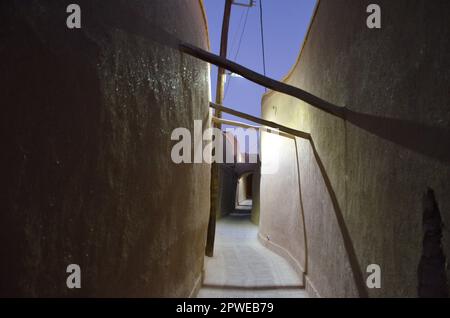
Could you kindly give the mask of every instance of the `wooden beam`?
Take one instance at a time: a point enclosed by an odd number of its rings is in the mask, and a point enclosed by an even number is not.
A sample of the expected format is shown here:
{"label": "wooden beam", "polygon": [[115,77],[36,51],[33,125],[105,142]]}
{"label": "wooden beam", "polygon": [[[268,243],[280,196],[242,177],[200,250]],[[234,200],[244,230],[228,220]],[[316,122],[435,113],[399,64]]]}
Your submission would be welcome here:
{"label": "wooden beam", "polygon": [[191,44],[185,42],[148,20],[142,13],[130,11],[125,5],[115,4],[116,10],[106,10],[91,15],[96,19],[85,19],[86,27],[94,27],[105,24],[145,38],[156,42],[160,44],[180,51],[199,59],[240,75],[252,81],[265,87],[291,96],[299,99],[317,108],[341,118],[345,119],[346,111],[346,107],[337,106],[299,88],[275,80],[260,74],[227,59],[209,52]]}
{"label": "wooden beam", "polygon": [[179,49],[183,52],[197,58],[228,70],[231,72],[238,74],[251,81],[271,89],[291,96],[299,99],[323,111],[338,117],[345,119],[346,113],[346,107],[337,106],[299,88],[277,81],[266,76],[262,75],[236,63],[199,48],[193,45],[182,42],[180,42]]}
{"label": "wooden beam", "polygon": [[212,116],[212,121],[215,123],[219,123],[228,125],[232,126],[236,126],[244,128],[248,128],[259,129],[261,128],[261,126],[257,126],[244,123],[236,121],[229,120],[221,118],[213,117]]}
{"label": "wooden beam", "polygon": [[[207,238],[205,250],[205,254],[210,257],[212,257],[214,253],[215,231],[217,214],[221,212],[216,210],[220,207],[219,200],[219,193],[220,189],[219,180],[219,169],[217,164],[213,163],[211,166],[210,199],[210,213],[207,234]],[[220,58],[226,60],[228,44],[229,23],[231,14],[232,0],[226,0],[225,2],[224,13],[221,36]],[[224,79],[225,75],[225,68],[219,66],[217,79],[216,92],[216,103],[221,104],[224,98],[224,93],[225,83]],[[221,109],[215,109],[215,117],[221,118]],[[216,123],[216,128],[221,128],[221,123]]]}
{"label": "wooden beam", "polygon": [[275,129],[269,128],[265,126],[259,126],[251,125],[241,122],[223,119],[221,118],[213,117],[212,120],[214,123],[218,123],[245,128],[248,128],[275,134],[285,137],[293,139],[297,136]]}
{"label": "wooden beam", "polygon": [[[231,0],[226,0],[225,4],[221,35],[220,54],[220,59],[227,59],[228,39],[229,27],[231,12],[231,8],[233,1]],[[225,83],[224,78],[226,69],[220,66],[219,65],[217,77],[216,93],[216,97],[215,99],[217,104],[222,104],[224,97],[224,89]],[[215,115],[216,117],[220,118],[221,114],[220,110],[216,110]]]}
{"label": "wooden beam", "polygon": [[254,122],[259,124],[265,126],[271,127],[279,130],[282,132],[302,138],[307,139],[312,139],[309,133],[304,132],[287,127],[274,122],[265,120],[245,113],[237,111],[233,109],[220,105],[210,102],[210,107],[216,110],[220,110],[223,112]]}

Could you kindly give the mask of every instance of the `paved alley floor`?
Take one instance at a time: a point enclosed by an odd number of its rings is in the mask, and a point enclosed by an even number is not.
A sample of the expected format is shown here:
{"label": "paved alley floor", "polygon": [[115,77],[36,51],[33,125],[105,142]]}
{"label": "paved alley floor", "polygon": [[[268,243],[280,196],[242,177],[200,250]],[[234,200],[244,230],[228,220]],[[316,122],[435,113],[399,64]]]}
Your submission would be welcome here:
{"label": "paved alley floor", "polygon": [[218,221],[216,228],[215,250],[213,258],[205,257],[205,277],[204,284],[198,295],[199,298],[209,297],[214,298],[238,298],[242,297],[253,298],[263,297],[274,298],[280,297],[293,298],[305,298],[308,294],[300,287],[302,283],[301,279],[285,259],[263,246],[257,239],[257,226],[252,224],[248,215],[230,215]]}

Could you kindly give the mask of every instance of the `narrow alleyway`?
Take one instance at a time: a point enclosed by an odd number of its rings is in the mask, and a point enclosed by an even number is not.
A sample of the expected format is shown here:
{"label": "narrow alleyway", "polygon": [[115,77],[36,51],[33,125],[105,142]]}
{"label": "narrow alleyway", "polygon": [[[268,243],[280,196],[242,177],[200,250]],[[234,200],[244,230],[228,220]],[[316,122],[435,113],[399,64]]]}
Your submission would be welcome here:
{"label": "narrow alleyway", "polygon": [[[173,301],[158,301],[162,298],[175,298],[185,312],[208,305],[206,298],[291,298],[294,311],[304,309],[296,298],[441,298],[450,296],[450,50],[450,0],[400,0],[354,1],[340,0],[230,0],[74,1],[4,0],[0,2],[0,80],[2,143],[0,233],[0,298],[158,298],[151,303],[169,305],[161,311],[167,316],[174,312]],[[200,296],[201,301],[183,300]]]}
{"label": "narrow alleyway", "polygon": [[307,298],[306,292],[300,287],[303,285],[301,279],[286,260],[263,246],[257,239],[257,226],[251,223],[249,214],[242,215],[234,214],[221,219],[217,224],[216,235],[215,254],[213,258],[205,257],[205,277],[204,284],[197,297],[201,298],[210,297],[217,298],[247,297],[251,298],[268,297]]}

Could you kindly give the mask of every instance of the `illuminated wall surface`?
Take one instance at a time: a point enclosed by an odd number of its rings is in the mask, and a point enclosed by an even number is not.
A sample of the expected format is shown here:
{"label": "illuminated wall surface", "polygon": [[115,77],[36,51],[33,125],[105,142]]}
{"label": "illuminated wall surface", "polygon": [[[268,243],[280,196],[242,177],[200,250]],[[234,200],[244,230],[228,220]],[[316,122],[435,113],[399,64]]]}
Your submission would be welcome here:
{"label": "illuminated wall surface", "polygon": [[[298,100],[278,93],[270,92],[262,98],[262,117],[311,134],[317,154],[309,140],[297,139],[297,157],[294,140],[281,137],[262,137],[262,170],[275,149],[279,149],[279,171],[275,174],[261,176],[260,237],[270,246],[290,258],[300,271],[306,271],[305,285],[311,295],[342,297],[364,295],[375,296],[418,296],[419,280],[426,281],[427,269],[419,266],[422,254],[427,254],[427,247],[423,248],[424,231],[422,227],[424,212],[423,198],[428,188],[432,188],[444,225],[450,225],[450,147],[449,143],[450,111],[450,29],[448,23],[449,1],[376,1],[382,9],[382,29],[366,28],[366,9],[370,1],[321,0],[298,61],[285,81],[337,105],[344,105],[354,113],[348,121],[333,117]],[[365,289],[366,267],[370,264],[380,264],[382,272],[381,289]],[[450,238],[448,230],[444,226],[442,244],[444,253],[450,258]],[[330,179],[330,188],[326,185],[325,179]],[[318,159],[324,164],[322,172]],[[335,193],[335,205],[331,191]]]}
{"label": "illuminated wall surface", "polygon": [[[194,119],[202,119],[207,127],[209,95],[208,64],[116,28],[101,24],[70,31],[66,26],[68,1],[16,1],[0,2],[0,79],[2,135],[2,204],[0,218],[0,296],[189,296],[200,284],[209,209],[210,165],[174,165],[170,157],[172,130],[178,126],[193,130]],[[83,21],[99,21],[109,15],[120,17],[113,22],[131,26],[135,20],[123,18],[126,12],[143,16],[153,24],[138,26],[151,31],[154,25],[204,49],[208,49],[207,31],[200,1],[90,1],[77,1],[83,10]],[[66,288],[66,266],[71,263],[80,264],[82,271],[82,289]]]}
{"label": "illuminated wall surface", "polygon": [[[184,297],[195,295],[201,281],[210,204],[210,164],[173,164],[171,133],[178,126],[194,130],[194,120],[203,120],[203,130],[209,126],[209,64],[161,45],[140,34],[158,35],[159,28],[208,51],[209,47],[204,12],[200,1],[135,0],[77,0],[83,11],[83,27],[76,31],[66,28],[66,7],[73,1],[15,0],[0,2],[0,81],[2,142],[0,236],[0,296],[60,297],[101,296]],[[349,110],[346,120],[325,113],[286,95],[270,92],[262,98],[262,117],[311,134],[312,139],[292,139],[264,133],[261,140],[262,179],[253,178],[253,222],[260,224],[259,234],[261,242],[289,259],[298,272],[303,274],[306,289],[310,296],[397,296],[442,295],[436,288],[446,271],[438,247],[450,258],[450,132],[450,30],[448,23],[450,4],[447,0],[376,0],[382,9],[382,29],[369,29],[366,25],[368,1],[320,0],[298,61],[284,81]],[[381,289],[367,289],[365,282],[367,265],[381,265]],[[82,289],[66,288],[68,264],[80,264]],[[235,188],[219,197],[230,204]]]}

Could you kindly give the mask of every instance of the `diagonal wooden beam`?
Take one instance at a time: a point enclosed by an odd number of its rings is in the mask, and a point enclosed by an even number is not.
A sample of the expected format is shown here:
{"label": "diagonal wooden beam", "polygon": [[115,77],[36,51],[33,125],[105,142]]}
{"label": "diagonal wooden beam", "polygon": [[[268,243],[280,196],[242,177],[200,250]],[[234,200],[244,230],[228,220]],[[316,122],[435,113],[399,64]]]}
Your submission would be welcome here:
{"label": "diagonal wooden beam", "polygon": [[274,122],[250,115],[227,107],[210,102],[210,107],[216,110],[219,110],[226,113],[257,123],[261,125],[271,127],[279,130],[282,132],[295,136],[306,139],[312,139],[309,133],[304,132],[287,127]]}
{"label": "diagonal wooden beam", "polygon": [[[298,155],[298,146],[296,136],[303,138],[308,140],[321,173],[332,202],[335,213],[343,238],[346,251],[348,255],[355,281],[360,297],[368,298],[368,294],[364,284],[364,279],[348,229],[346,225],[345,220],[330,179],[327,173],[324,165],[320,157],[313,139],[311,135],[308,133],[296,130],[244,113],[219,105],[215,104],[211,102],[209,107],[221,109],[224,112],[266,126],[272,127],[278,129],[283,133],[288,137],[293,138],[295,143],[297,157]],[[230,121],[231,125],[245,126],[247,124]],[[214,120],[219,120],[223,123],[226,122],[222,119],[213,119]],[[247,125],[251,128],[255,128],[253,125]]]}
{"label": "diagonal wooden beam", "polygon": [[223,118],[212,117],[212,120],[214,123],[218,123],[227,125],[253,129],[270,133],[277,134],[277,135],[293,139],[297,136],[281,131],[277,129],[273,129],[265,126],[259,126],[251,125],[241,122],[223,119]]}
{"label": "diagonal wooden beam", "polygon": [[346,111],[346,107],[337,106],[318,97],[301,89],[270,78],[266,76],[262,75],[243,66],[202,49],[190,44],[179,41],[178,49],[183,52],[197,58],[232,72],[238,74],[251,81],[271,89],[297,98],[323,111],[341,118],[345,119]]}
{"label": "diagonal wooden beam", "polygon": [[161,28],[150,21],[140,12],[131,11],[123,4],[118,3],[114,5],[116,10],[109,10],[107,3],[99,4],[97,10],[88,14],[85,20],[85,24],[87,28],[102,25],[108,25],[156,42],[164,46],[172,48],[219,67],[240,75],[249,80],[265,87],[291,96],[299,99],[321,110],[339,117],[345,119],[347,111],[345,107],[337,106],[297,87],[275,80],[251,70],[243,66],[218,55],[214,54],[181,40],[174,35]]}

